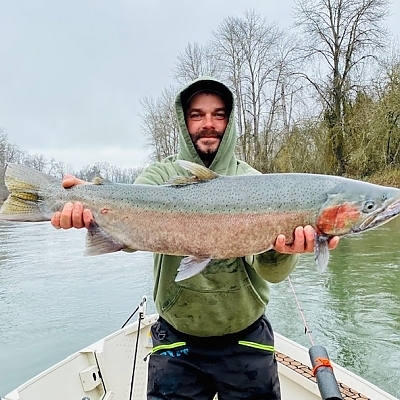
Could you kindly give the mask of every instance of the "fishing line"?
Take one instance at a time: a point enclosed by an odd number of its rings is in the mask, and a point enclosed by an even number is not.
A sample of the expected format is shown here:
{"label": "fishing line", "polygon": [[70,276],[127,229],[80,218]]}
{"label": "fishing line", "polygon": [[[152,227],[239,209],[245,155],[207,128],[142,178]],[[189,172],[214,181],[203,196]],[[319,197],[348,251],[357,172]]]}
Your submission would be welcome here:
{"label": "fishing line", "polygon": [[326,400],[343,400],[343,398],[338,383],[334,374],[333,368],[326,350],[323,346],[319,346],[315,345],[304,312],[302,308],[290,276],[287,278],[291,288],[299,311],[304,324],[304,333],[308,335],[311,345],[309,349],[309,354],[312,366],[312,373],[316,380],[321,395],[321,399]]}
{"label": "fishing line", "polygon": [[304,333],[308,335],[310,341],[312,346],[315,346],[313,338],[311,334],[311,330],[309,329],[307,321],[305,316],[304,311],[301,306],[293,284],[291,279],[289,275],[288,278],[287,278],[294,296],[297,306],[303,321],[304,325]]}

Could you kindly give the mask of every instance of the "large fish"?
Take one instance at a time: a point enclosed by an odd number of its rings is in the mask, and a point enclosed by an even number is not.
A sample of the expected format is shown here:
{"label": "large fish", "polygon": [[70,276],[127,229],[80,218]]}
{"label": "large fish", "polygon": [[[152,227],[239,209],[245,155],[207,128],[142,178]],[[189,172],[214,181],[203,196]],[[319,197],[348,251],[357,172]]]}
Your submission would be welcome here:
{"label": "large fish", "polygon": [[342,236],[365,231],[383,224],[400,213],[400,189],[386,187],[335,176],[306,174],[276,174],[233,176],[221,176],[202,166],[184,161],[176,161],[191,173],[193,177],[178,177],[163,185],[94,184],[78,185],[65,190],[58,179],[37,171],[17,164],[8,164],[5,174],[5,182],[10,194],[0,210],[0,219],[12,221],[49,221],[54,212],[62,209],[66,202],[80,202],[93,213],[95,221],[87,232],[86,254],[91,255],[113,252],[125,249],[148,251],[173,255],[184,256],[178,271],[177,280],[185,279],[198,273],[213,259],[223,259],[261,253],[271,249],[278,234],[284,234],[290,243],[296,226],[312,225],[316,231],[315,257],[319,270],[325,270],[329,260],[328,239],[335,235]]}

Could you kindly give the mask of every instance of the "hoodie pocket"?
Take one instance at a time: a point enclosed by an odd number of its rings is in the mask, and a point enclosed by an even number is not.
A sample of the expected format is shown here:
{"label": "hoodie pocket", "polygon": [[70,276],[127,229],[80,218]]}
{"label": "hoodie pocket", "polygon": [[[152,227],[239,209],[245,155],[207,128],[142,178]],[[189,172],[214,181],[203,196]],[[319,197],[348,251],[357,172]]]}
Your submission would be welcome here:
{"label": "hoodie pocket", "polygon": [[181,332],[201,336],[209,336],[222,335],[239,331],[247,327],[263,314],[266,305],[253,286],[243,264],[240,260],[235,259],[235,263],[224,263],[221,269],[214,265],[212,270],[181,282],[176,285],[177,290],[162,305],[162,316],[172,325]]}

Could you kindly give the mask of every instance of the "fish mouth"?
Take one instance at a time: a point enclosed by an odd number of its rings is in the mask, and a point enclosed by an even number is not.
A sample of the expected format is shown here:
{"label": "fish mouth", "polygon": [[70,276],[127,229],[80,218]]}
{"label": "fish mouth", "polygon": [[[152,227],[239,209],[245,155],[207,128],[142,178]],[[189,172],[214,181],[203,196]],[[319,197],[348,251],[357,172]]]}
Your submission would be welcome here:
{"label": "fish mouth", "polygon": [[375,228],[385,223],[394,218],[400,214],[400,197],[392,202],[385,208],[381,208],[377,210],[372,214],[364,221],[357,227],[353,229],[353,233],[357,233],[366,230],[370,229]]}

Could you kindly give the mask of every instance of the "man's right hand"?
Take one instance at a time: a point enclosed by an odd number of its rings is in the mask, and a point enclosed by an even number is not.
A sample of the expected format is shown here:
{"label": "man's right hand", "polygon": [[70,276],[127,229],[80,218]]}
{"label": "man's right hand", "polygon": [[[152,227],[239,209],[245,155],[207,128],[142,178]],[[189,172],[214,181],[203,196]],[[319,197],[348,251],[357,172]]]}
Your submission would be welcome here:
{"label": "man's right hand", "polygon": [[[79,229],[84,227],[88,228],[90,224],[93,220],[93,215],[89,209],[84,209],[82,203],[78,202],[75,203],[69,202],[64,205],[62,211],[55,212],[51,219],[51,223],[55,228],[60,229],[68,229],[73,227]],[[66,189],[75,185],[86,184],[89,183],[79,179],[72,175],[65,175],[62,182],[62,186]]]}

